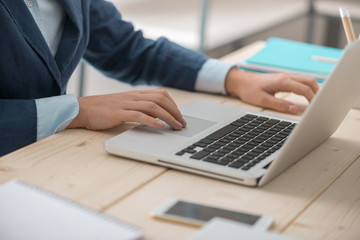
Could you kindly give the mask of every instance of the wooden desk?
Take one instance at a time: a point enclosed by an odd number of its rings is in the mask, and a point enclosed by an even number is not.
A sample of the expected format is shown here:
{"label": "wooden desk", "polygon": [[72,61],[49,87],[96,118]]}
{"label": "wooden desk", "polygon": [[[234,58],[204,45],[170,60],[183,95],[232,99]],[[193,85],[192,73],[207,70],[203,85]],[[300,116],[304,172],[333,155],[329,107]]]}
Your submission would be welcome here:
{"label": "wooden desk", "polygon": [[[109,155],[103,149],[103,141],[128,129],[134,125],[126,124],[107,131],[67,130],[52,136],[0,158],[0,184],[16,178],[38,186],[102,212],[131,223],[144,229],[146,234],[146,239],[186,239],[198,229],[192,227],[151,219],[147,213],[167,197],[174,197],[231,209],[270,215],[276,220],[270,230],[303,239],[359,239],[360,235],[360,123],[360,112],[352,109],[342,124],[331,138],[263,188],[252,188],[130,160]],[[262,109],[248,105],[234,98],[168,89],[171,95],[179,105],[195,99],[202,99],[264,111]],[[223,59],[230,61],[246,56],[260,47],[262,43],[258,42]],[[305,98],[289,94],[283,94],[279,96],[300,103],[305,109],[306,103]]]}

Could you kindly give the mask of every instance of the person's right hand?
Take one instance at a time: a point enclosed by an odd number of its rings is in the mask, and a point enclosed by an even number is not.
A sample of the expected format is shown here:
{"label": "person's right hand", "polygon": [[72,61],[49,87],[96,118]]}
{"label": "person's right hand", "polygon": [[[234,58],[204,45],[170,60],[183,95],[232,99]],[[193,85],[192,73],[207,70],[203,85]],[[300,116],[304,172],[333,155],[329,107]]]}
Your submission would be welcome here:
{"label": "person's right hand", "polygon": [[79,112],[67,128],[84,128],[92,130],[99,130],[111,128],[119,125],[125,122],[136,122],[160,129],[165,126],[164,121],[174,129],[178,130],[186,126],[186,122],[183,118],[175,103],[166,91],[161,89],[157,89],[155,90],[150,90],[134,91],[111,94],[83,97],[78,97],[79,107]]}

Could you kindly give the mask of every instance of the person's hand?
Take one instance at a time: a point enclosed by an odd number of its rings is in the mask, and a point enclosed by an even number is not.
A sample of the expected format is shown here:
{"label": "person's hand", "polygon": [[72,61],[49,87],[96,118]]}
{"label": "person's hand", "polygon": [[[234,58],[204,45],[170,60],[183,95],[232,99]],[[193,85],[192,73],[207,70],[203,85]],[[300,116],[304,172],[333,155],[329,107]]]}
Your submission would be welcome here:
{"label": "person's hand", "polygon": [[83,97],[78,97],[79,107],[79,112],[67,128],[84,128],[92,130],[99,130],[111,128],[119,125],[125,122],[136,122],[160,129],[165,126],[164,121],[173,128],[178,130],[186,126],[186,123],[177,107],[175,103],[165,90],[155,90],[133,91],[120,93]]}
{"label": "person's hand", "polygon": [[281,73],[277,74],[248,72],[235,69],[231,69],[226,77],[225,88],[229,94],[237,96],[245,102],[262,107],[276,110],[285,113],[296,114],[298,111],[298,106],[288,101],[274,97],[275,93],[280,92],[292,92],[303,96],[310,102],[319,88],[319,87],[315,78],[306,77]]}

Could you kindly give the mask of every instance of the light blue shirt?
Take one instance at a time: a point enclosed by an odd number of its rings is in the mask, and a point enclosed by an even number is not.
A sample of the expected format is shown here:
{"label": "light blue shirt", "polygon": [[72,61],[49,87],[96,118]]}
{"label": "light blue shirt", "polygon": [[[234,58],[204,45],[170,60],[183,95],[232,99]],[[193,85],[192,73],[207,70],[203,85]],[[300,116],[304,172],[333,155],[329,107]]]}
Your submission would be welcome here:
{"label": "light blue shirt", "polygon": [[[37,109],[37,141],[55,133],[64,130],[78,114],[79,108],[77,98],[72,94],[50,97],[35,100]],[[66,17],[66,15],[63,8],[58,0],[24,0],[25,3],[37,24],[53,56],[56,54],[61,38]],[[224,62],[214,59],[208,59],[203,65],[199,72],[195,85],[195,90],[212,93],[226,94],[224,83],[227,74],[233,64]]]}

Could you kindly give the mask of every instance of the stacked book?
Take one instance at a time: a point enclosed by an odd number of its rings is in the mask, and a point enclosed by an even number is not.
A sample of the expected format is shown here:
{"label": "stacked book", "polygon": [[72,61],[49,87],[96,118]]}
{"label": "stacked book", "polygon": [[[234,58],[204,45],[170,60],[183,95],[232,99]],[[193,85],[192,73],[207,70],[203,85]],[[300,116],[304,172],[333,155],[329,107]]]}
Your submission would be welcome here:
{"label": "stacked book", "polygon": [[272,37],[274,38],[269,38],[263,48],[254,55],[247,59],[238,63],[240,69],[261,72],[271,72],[276,73],[280,72],[313,77],[321,81],[325,80],[332,70],[341,56],[343,51],[342,49],[328,47],[278,38]]}

